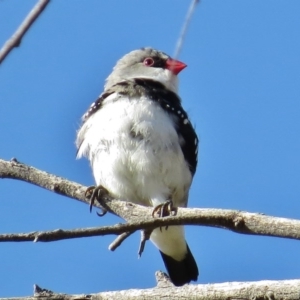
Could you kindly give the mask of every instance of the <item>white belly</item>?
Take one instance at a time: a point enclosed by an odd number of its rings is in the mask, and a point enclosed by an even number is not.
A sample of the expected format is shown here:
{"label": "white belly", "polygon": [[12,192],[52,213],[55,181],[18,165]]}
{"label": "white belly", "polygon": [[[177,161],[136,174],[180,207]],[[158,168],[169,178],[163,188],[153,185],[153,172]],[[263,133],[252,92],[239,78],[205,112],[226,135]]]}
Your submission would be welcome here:
{"label": "white belly", "polygon": [[[102,108],[91,116],[84,124],[78,133],[79,139],[84,138],[78,153],[78,157],[87,156],[90,160],[97,185],[102,185],[115,197],[146,206],[155,206],[171,199],[175,206],[186,206],[189,188],[191,184],[192,177],[181,150],[179,138],[174,126],[174,120],[156,103],[143,98],[135,99],[122,98],[114,102],[117,96],[113,94],[107,98]],[[171,226],[167,231],[155,229],[150,238],[160,250],[178,260],[182,259],[186,253],[186,246],[183,227],[177,226]]]}
{"label": "white belly", "polygon": [[174,127],[173,120],[155,103],[143,98],[135,99],[122,98],[114,102],[117,96],[111,95],[102,108],[89,118],[82,128],[84,132],[84,141],[81,146],[78,155],[87,155],[91,162],[96,183],[103,186],[113,195],[119,198],[148,206],[154,206],[172,198],[175,206],[185,206],[188,191],[192,178],[190,172],[182,154],[177,133]]}

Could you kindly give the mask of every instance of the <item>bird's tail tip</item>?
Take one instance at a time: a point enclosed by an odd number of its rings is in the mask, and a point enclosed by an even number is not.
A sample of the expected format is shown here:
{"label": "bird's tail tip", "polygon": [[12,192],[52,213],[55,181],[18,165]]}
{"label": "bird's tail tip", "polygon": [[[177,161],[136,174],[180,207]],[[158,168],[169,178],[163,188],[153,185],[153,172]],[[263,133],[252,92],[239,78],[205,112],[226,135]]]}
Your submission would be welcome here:
{"label": "bird's tail tip", "polygon": [[179,261],[176,260],[160,251],[163,260],[171,280],[175,286],[181,286],[192,281],[196,281],[198,278],[199,273],[197,265],[195,260],[187,244],[187,251],[186,255],[183,260]]}

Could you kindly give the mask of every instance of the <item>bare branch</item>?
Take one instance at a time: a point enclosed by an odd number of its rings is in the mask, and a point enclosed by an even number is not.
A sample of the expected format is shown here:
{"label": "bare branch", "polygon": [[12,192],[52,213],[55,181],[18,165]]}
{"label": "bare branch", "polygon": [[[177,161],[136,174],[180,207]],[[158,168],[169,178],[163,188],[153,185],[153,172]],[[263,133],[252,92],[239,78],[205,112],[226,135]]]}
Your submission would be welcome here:
{"label": "bare branch", "polygon": [[[179,208],[176,216],[152,219],[152,208],[142,206],[112,198],[111,196],[104,194],[101,200],[101,205],[110,212],[119,216],[129,223],[124,224],[120,224],[98,228],[67,230],[59,230],[47,232],[36,232],[24,234],[9,234],[0,236],[0,241],[50,241],[98,235],[113,234],[121,234],[125,232],[133,232],[140,229],[151,229],[171,225],[197,225],[221,228],[244,234],[270,236],[294,239],[300,239],[300,221],[291,219],[273,217],[255,213],[244,212],[236,210],[214,209],[186,208]],[[16,179],[28,182],[65,196],[87,203],[84,194],[87,187],[83,186],[79,184],[20,163],[14,159],[11,161],[0,160],[0,178],[7,178]]]}
{"label": "bare branch", "polygon": [[133,231],[131,232],[125,232],[121,234],[109,245],[108,249],[112,251],[116,250],[122,243],[122,242],[130,236],[133,232]]}
{"label": "bare branch", "polygon": [[[281,281],[269,281],[247,282],[236,282],[212,284],[189,285],[185,285],[181,287],[176,287],[169,285],[166,281],[156,287],[142,290],[136,289],[108,292],[102,292],[95,294],[89,294],[71,295],[55,293],[52,291],[35,286],[35,292],[34,297],[32,296],[17,298],[0,298],[0,300],[30,300],[44,298],[42,299],[55,300],[104,300],[109,299],[132,300],[142,299],[146,300],[161,299],[186,299],[205,300],[210,299],[223,300],[248,300],[252,299],[261,300],[280,300],[278,299],[292,300],[299,299],[300,280],[285,280]],[[157,279],[165,281],[164,276],[159,275]]]}
{"label": "bare branch", "polygon": [[201,1],[199,0],[192,0],[191,4],[188,11],[187,15],[180,34],[178,39],[174,55],[174,59],[178,58],[179,55],[182,47],[185,36],[186,35],[188,26],[192,18],[192,16],[196,8],[196,5]]}
{"label": "bare branch", "polygon": [[0,64],[2,63],[5,58],[14,47],[18,47],[20,44],[23,37],[27,31],[32,25],[42,12],[50,1],[51,0],[40,0],[34,7],[30,12],[22,23],[17,30],[9,40],[5,43],[0,51]]}

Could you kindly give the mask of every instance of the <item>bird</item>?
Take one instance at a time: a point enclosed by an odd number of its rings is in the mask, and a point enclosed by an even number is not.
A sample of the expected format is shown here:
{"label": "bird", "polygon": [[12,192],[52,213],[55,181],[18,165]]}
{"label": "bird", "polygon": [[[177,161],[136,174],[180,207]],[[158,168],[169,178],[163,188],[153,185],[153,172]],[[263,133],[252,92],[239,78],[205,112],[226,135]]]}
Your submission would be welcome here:
{"label": "bird", "polygon": [[[77,158],[86,157],[90,162],[96,184],[103,187],[113,196],[119,199],[150,207],[157,208],[169,203],[174,207],[187,207],[189,190],[197,167],[198,145],[199,141],[194,128],[181,104],[181,99],[178,95],[178,75],[187,65],[180,61],[172,58],[164,52],[148,47],[129,52],[119,60],[106,80],[103,93],[91,105],[82,118],[82,123],[77,133],[76,141],[77,151]],[[199,273],[197,264],[186,242],[183,226],[168,226],[170,227],[153,229],[150,239],[159,250],[172,283],[177,287],[197,280]]]}

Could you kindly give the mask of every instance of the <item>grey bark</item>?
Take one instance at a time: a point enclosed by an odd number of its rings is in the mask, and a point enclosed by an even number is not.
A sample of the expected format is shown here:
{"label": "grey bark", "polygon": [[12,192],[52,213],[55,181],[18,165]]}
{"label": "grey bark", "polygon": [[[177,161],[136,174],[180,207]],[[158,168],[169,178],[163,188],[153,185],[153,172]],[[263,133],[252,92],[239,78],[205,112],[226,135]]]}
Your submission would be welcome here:
{"label": "grey bark", "polygon": [[[42,241],[44,242],[55,241],[63,239],[85,237],[112,234],[120,234],[126,232],[132,232],[142,229],[148,229],[170,225],[194,225],[214,227],[231,230],[238,233],[278,237],[294,239],[300,239],[300,221],[291,219],[274,217],[256,213],[244,212],[236,210],[214,209],[186,208],[179,208],[176,216],[172,216],[164,218],[152,218],[152,208],[142,206],[116,199],[107,194],[103,193],[100,198],[102,205],[110,212],[119,216],[128,222],[125,224],[120,224],[98,228],[66,230],[59,229],[54,231],[42,232],[35,232],[20,234],[8,234],[0,235],[0,241]],[[30,183],[67,197],[89,204],[85,196],[85,191],[87,187],[60,177],[23,164],[14,159],[10,161],[0,160],[0,178],[8,178],[20,180]],[[99,203],[95,203],[95,206],[100,207]]]}
{"label": "grey bark", "polygon": [[[39,299],[60,300],[107,300],[111,299],[126,300],[149,300],[158,299],[171,300],[182,299],[205,300],[291,300],[299,300],[300,280],[267,281],[249,282],[238,282],[211,284],[187,285],[180,287],[171,286],[163,277],[159,281],[157,287],[142,290],[138,289],[134,289],[119,291],[107,292],[103,292],[95,294],[83,294],[71,295],[55,293],[51,291],[35,287],[35,291],[34,296],[15,298],[0,298],[0,300],[35,300]],[[162,276],[159,273],[157,277]]]}

